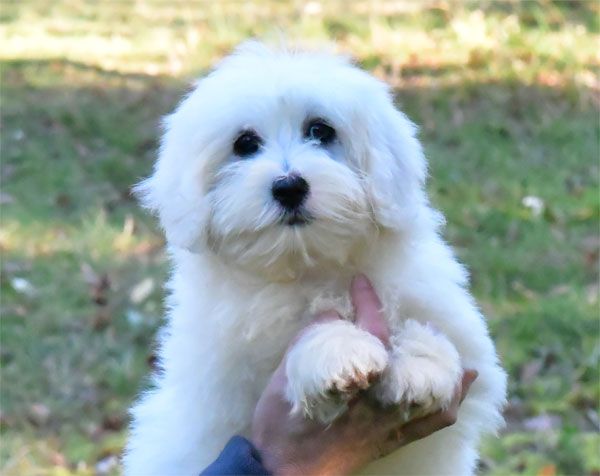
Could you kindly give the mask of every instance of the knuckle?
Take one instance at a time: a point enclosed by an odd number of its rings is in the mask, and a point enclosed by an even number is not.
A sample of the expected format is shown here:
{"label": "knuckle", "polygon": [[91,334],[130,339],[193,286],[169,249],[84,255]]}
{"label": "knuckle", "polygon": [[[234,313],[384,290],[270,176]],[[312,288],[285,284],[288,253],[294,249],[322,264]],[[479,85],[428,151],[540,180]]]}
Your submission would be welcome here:
{"label": "knuckle", "polygon": [[451,426],[455,424],[457,420],[457,414],[456,410],[452,409],[446,411],[441,414],[441,422],[444,427],[446,427]]}

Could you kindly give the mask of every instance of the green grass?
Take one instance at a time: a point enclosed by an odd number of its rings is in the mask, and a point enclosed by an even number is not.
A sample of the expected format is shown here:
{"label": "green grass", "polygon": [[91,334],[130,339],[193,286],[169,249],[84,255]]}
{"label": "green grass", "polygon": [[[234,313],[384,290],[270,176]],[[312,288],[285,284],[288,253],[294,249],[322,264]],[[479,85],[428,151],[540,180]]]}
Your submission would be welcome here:
{"label": "green grass", "polygon": [[[99,461],[106,464],[124,445],[126,411],[149,369],[153,335],[162,315],[162,287],[166,273],[161,234],[130,198],[129,187],[152,169],[160,116],[172,108],[195,78],[238,42],[254,34],[275,40],[283,30],[289,38],[315,42],[330,40],[396,88],[399,105],[422,127],[422,139],[431,164],[430,192],[434,203],[448,216],[446,235],[472,272],[473,289],[490,322],[492,332],[510,376],[509,425],[500,438],[485,442],[482,463],[483,474],[597,474],[600,469],[598,426],[598,362],[599,148],[598,125],[599,11],[595,2],[408,2],[368,3],[323,2],[319,11],[300,2],[87,2],[77,0],[58,2],[4,2],[0,14],[2,120],[1,337],[0,359],[2,366],[0,467],[3,474],[93,474]],[[544,208],[538,213],[524,205],[525,196],[541,198]]]}

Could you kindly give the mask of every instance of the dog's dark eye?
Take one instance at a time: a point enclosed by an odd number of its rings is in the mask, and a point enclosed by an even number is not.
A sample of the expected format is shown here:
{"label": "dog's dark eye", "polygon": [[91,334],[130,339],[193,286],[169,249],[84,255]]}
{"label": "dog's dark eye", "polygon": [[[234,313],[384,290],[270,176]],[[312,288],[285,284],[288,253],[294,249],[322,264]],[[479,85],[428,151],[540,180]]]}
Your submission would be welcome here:
{"label": "dog's dark eye", "polygon": [[305,137],[310,140],[315,140],[323,144],[328,144],[334,140],[336,136],[335,130],[324,121],[321,119],[315,119],[309,123],[305,131]]}
{"label": "dog's dark eye", "polygon": [[255,154],[258,150],[262,144],[261,138],[253,131],[245,131],[236,139],[233,145],[233,150],[235,154],[241,157],[246,157]]}

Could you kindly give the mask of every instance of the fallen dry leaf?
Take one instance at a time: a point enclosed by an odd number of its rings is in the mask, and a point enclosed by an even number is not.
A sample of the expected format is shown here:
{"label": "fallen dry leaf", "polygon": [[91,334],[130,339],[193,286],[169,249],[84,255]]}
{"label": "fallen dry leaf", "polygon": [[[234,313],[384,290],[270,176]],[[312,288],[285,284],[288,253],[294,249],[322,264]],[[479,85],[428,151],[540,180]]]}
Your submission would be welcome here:
{"label": "fallen dry leaf", "polygon": [[121,414],[116,413],[110,414],[105,416],[102,421],[102,426],[105,430],[114,431],[120,431],[124,426],[125,422],[125,418]]}
{"label": "fallen dry leaf", "polygon": [[51,413],[49,409],[45,404],[41,403],[34,403],[29,407],[28,412],[28,418],[30,422],[36,426],[40,427],[46,425],[50,419]]}
{"label": "fallen dry leaf", "polygon": [[58,467],[65,467],[67,466],[67,462],[65,457],[62,453],[55,451],[53,451],[50,455],[50,460],[53,466]]}
{"label": "fallen dry leaf", "polygon": [[556,469],[555,465],[551,464],[543,466],[539,471],[538,470],[537,476],[554,476],[556,473]]}
{"label": "fallen dry leaf", "polygon": [[84,280],[88,285],[90,289],[90,295],[93,302],[100,306],[105,306],[108,302],[108,292],[111,286],[110,279],[106,273],[99,274],[87,263],[83,263],[81,266],[81,270]]}

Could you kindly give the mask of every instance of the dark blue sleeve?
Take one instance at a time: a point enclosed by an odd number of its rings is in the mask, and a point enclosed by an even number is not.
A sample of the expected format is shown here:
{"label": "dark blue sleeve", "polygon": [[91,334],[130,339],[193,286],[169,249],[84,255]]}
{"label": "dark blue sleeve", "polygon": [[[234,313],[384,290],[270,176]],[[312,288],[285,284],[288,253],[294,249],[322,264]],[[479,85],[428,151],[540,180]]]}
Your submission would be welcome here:
{"label": "dark blue sleeve", "polygon": [[248,440],[240,436],[234,436],[228,442],[217,459],[202,472],[200,476],[247,475],[270,475],[270,473],[263,467],[259,453]]}

